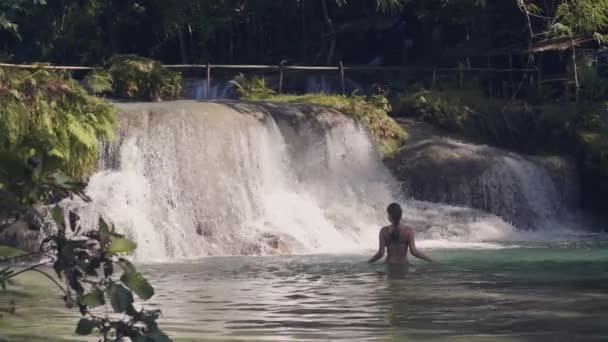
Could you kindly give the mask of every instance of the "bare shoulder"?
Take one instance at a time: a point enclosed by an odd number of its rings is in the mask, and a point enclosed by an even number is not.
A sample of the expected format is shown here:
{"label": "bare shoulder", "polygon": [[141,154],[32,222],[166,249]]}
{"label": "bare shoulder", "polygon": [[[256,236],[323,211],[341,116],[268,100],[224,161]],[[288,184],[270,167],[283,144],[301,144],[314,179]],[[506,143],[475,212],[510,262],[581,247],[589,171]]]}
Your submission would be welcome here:
{"label": "bare shoulder", "polygon": [[381,234],[385,234],[389,228],[391,226],[383,226],[385,227],[381,227],[380,232]]}
{"label": "bare shoulder", "polygon": [[403,229],[409,237],[410,236],[414,235],[414,229],[410,226],[404,224],[403,226],[402,224]]}

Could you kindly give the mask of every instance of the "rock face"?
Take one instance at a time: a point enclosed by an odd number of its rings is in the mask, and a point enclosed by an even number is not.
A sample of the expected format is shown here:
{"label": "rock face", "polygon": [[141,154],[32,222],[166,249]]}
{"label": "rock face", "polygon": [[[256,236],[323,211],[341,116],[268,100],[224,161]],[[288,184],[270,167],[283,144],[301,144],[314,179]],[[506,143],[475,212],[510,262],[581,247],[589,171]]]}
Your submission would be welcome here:
{"label": "rock face", "polygon": [[38,250],[41,234],[38,232],[29,230],[24,222],[15,222],[0,232],[0,245],[5,245],[21,249],[27,252],[34,252]]}
{"label": "rock face", "polygon": [[483,145],[464,143],[455,139],[443,136],[441,132],[414,121],[403,121],[411,137],[407,143],[393,159],[387,161],[386,164],[400,182],[403,191],[414,199],[465,206],[483,210],[497,215],[521,228],[534,229],[558,220],[565,208],[575,207],[579,201],[578,185],[576,168],[572,162],[560,157],[528,157]]}

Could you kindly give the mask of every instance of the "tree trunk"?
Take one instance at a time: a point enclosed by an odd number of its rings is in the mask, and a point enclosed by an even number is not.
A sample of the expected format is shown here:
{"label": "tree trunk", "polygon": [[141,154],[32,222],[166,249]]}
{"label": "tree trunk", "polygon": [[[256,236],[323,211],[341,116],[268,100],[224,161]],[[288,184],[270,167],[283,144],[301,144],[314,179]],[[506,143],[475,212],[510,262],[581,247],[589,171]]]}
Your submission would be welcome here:
{"label": "tree trunk", "polygon": [[578,104],[579,94],[579,89],[580,87],[578,74],[578,70],[576,62],[576,50],[575,45],[574,38],[571,34],[572,54],[572,59],[574,76],[575,88],[575,100]]}
{"label": "tree trunk", "polygon": [[104,17],[107,27],[107,31],[110,48],[110,56],[117,54],[119,51],[118,37],[116,27],[114,23],[114,18],[116,17],[115,12],[115,6],[111,0],[106,8]]}
{"label": "tree trunk", "polygon": [[188,64],[188,57],[186,45],[183,33],[182,27],[179,27],[177,33],[179,44],[182,64]]}
{"label": "tree trunk", "polygon": [[327,4],[327,0],[321,0],[323,14],[325,23],[329,29],[329,33],[331,41],[327,56],[326,63],[328,65],[330,65],[332,61],[335,48],[336,44],[336,34],[334,26],[332,21],[329,15]]}
{"label": "tree trunk", "polygon": [[305,0],[300,2],[301,27],[301,31],[300,58],[302,62],[306,63],[307,59],[306,53],[307,51],[308,41],[306,13],[306,4]]}

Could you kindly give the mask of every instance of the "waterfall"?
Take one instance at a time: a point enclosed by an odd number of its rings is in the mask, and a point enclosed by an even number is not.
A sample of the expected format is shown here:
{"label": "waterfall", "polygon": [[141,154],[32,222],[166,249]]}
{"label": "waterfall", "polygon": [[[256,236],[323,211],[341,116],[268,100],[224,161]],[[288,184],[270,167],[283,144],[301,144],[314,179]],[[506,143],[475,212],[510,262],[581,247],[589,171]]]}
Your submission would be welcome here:
{"label": "waterfall", "polygon": [[[113,221],[120,231],[138,242],[137,257],[152,259],[183,258],[217,255],[263,255],[272,254],[358,252],[375,248],[379,226],[386,221],[385,206],[399,197],[399,186],[382,163],[367,134],[356,122],[330,109],[306,105],[259,104],[250,103],[177,101],[179,102],[117,104],[121,125],[118,140],[106,145],[98,172],[92,176],[86,192],[92,199],[91,204],[72,200],[67,205],[78,211],[83,220],[93,223],[99,214]],[[518,239],[518,233],[513,227],[495,216],[471,209],[414,201],[403,201],[406,221],[420,230],[420,240],[432,240],[437,245],[455,243],[482,243]]]}
{"label": "waterfall", "polygon": [[576,210],[579,195],[578,190],[576,168],[566,159],[554,157],[545,164],[542,160],[483,145],[467,143],[433,134],[421,134],[417,131],[418,137],[411,139],[395,158],[387,163],[401,181],[403,190],[411,197],[420,200],[458,205],[479,209],[499,216],[520,228],[535,230],[539,229],[572,228],[582,221]]}
{"label": "waterfall", "polygon": [[211,87],[208,92],[208,85],[206,79],[189,79],[184,81],[184,98],[188,99],[199,100],[231,99],[236,98],[235,86],[226,79],[211,79]]}

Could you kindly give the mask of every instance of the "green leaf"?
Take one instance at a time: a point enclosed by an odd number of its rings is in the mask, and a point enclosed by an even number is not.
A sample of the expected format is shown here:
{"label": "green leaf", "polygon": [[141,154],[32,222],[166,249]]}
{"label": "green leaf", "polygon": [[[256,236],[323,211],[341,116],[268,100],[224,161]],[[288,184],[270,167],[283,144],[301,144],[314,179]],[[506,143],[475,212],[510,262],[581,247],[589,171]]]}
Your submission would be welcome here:
{"label": "green leaf", "polygon": [[112,87],[113,80],[111,75],[106,71],[102,71],[96,70],[91,73],[85,77],[85,83],[91,91],[95,94],[99,94],[111,91]]}
{"label": "green leaf", "polygon": [[86,294],[82,299],[82,302],[90,308],[92,308],[106,304],[105,303],[104,294],[102,290],[98,289],[96,289],[90,293]]}
{"label": "green leaf", "polygon": [[25,255],[27,253],[19,249],[12,247],[1,245],[0,246],[0,259],[5,258],[11,258]]}
{"label": "green leaf", "polygon": [[112,236],[110,244],[107,250],[108,253],[112,254],[127,253],[131,253],[136,249],[137,245],[132,241],[128,239],[124,238],[120,238]]}
{"label": "green leaf", "polygon": [[157,330],[153,332],[146,335],[147,338],[150,339],[155,342],[172,342],[172,340],[164,333],[160,330]]}
{"label": "green leaf", "polygon": [[119,258],[119,264],[123,269],[126,272],[124,273],[137,272],[135,266],[129,261],[123,258]]}
{"label": "green leaf", "polygon": [[121,282],[134,292],[140,298],[144,300],[150,299],[154,294],[154,289],[143,275],[139,272],[126,272],[120,277]]}
{"label": "green leaf", "polygon": [[63,186],[73,182],[73,179],[62,171],[56,171],[48,177],[48,181],[52,183],[52,184],[59,185]]}
{"label": "green leaf", "polygon": [[52,217],[56,224],[61,227],[65,229],[65,220],[63,208],[62,208],[58,205],[56,205],[51,211]]}
{"label": "green leaf", "polygon": [[127,289],[121,285],[113,285],[110,289],[110,297],[111,305],[114,311],[118,313],[122,313],[126,311],[129,306],[133,303],[133,297],[132,292]]}
{"label": "green leaf", "polygon": [[110,230],[108,225],[103,218],[100,217],[98,223],[99,232],[103,235],[110,235]]}
{"label": "green leaf", "polygon": [[88,335],[92,333],[95,326],[95,321],[83,318],[78,322],[76,330],[76,334],[81,335]]}

